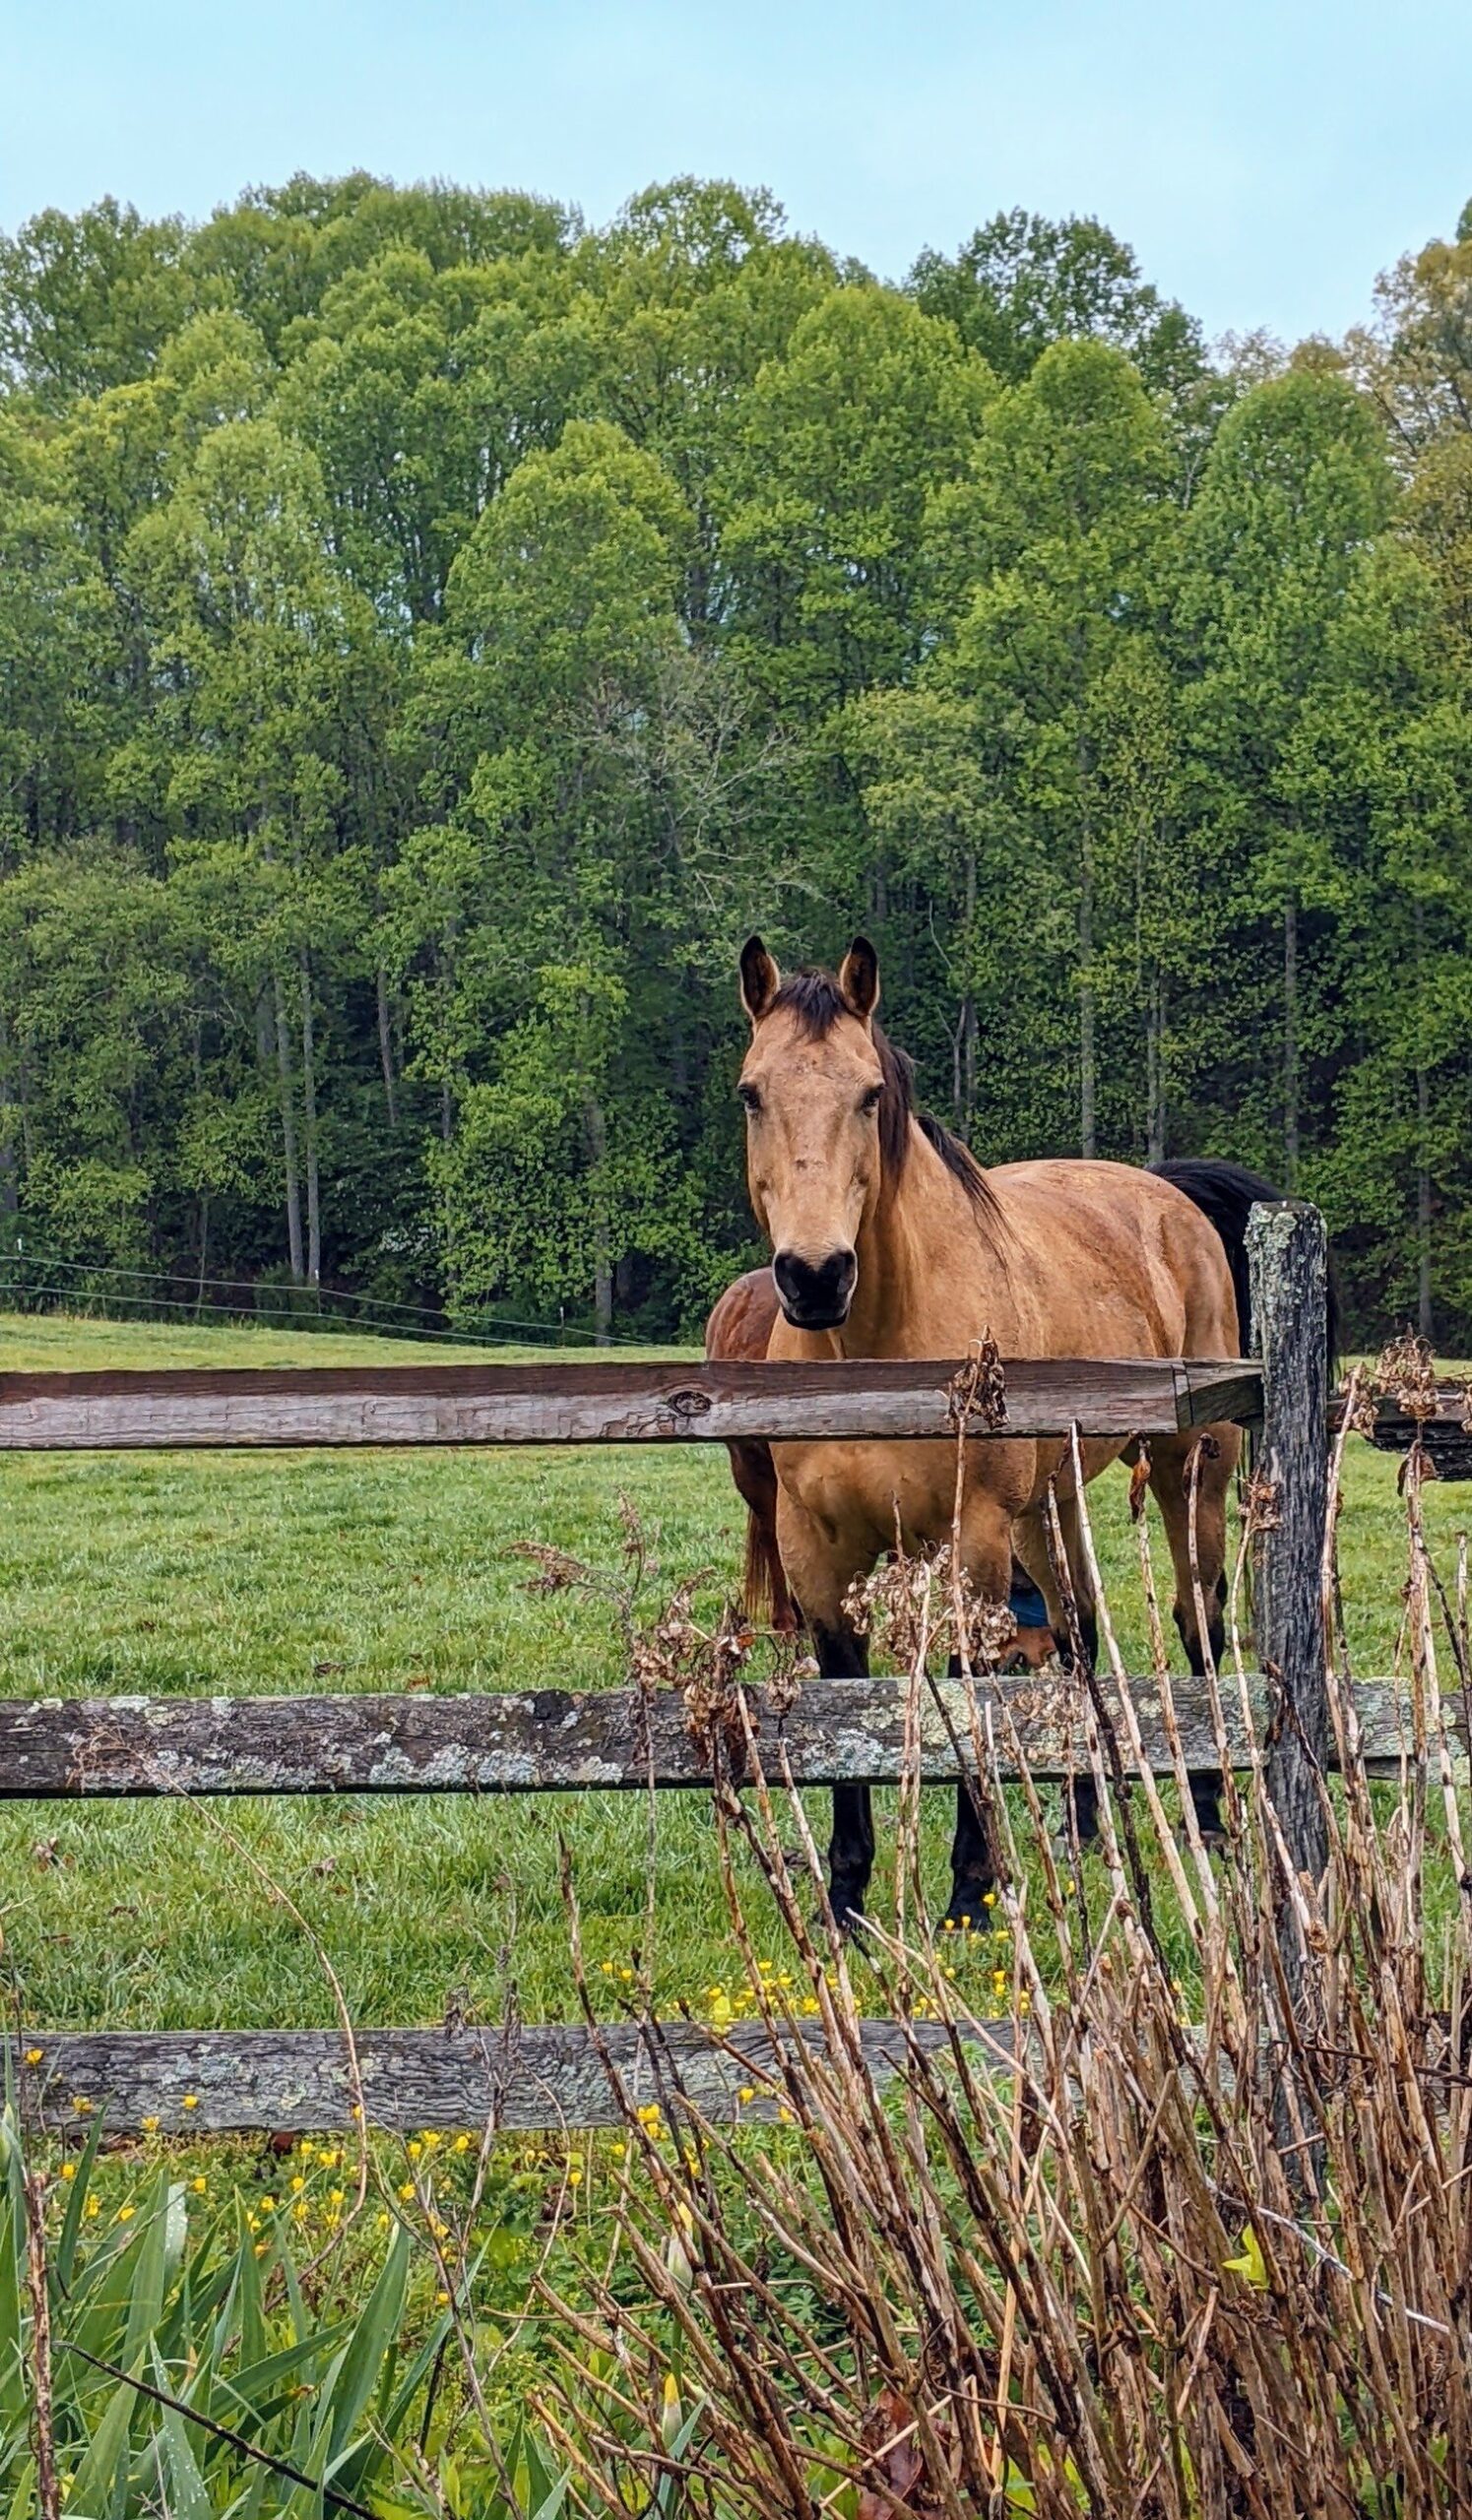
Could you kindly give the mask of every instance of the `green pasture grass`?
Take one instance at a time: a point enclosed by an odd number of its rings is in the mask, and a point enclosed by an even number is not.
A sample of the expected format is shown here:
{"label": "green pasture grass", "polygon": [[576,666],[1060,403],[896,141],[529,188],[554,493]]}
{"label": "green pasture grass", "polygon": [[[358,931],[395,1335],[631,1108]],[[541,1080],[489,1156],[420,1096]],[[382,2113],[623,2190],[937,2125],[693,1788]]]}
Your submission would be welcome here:
{"label": "green pasture grass", "polygon": [[[704,1568],[709,1610],[737,1579],[744,1521],[720,1447],[589,1450],[40,1455],[0,1458],[0,1688],[13,1696],[285,1692],[615,1685],[624,1675],[616,1620],[607,1605],[575,1593],[534,1594],[520,1545],[548,1541],[604,1569],[620,1562],[620,1496],[635,1505],[658,1566],[645,1591],[652,1611],[677,1579]],[[242,1846],[310,1917],[360,2025],[430,2023],[451,1995],[494,2019],[512,1989],[527,2019],[570,2019],[576,2010],[558,1879],[559,1842],[567,1841],[595,1982],[640,1947],[665,2009],[736,1976],[709,1811],[699,1795],[566,1796],[240,1799],[210,1803],[17,1804],[0,1812],[5,1956],[28,2022],[44,2029],[330,2025],[333,2001],[313,1946],[243,1859]],[[329,1362],[486,1354],[350,1335],[0,1317],[0,1367]],[[1352,1648],[1360,1672],[1390,1669],[1405,1560],[1394,1460],[1353,1446],[1341,1541]],[[1122,1474],[1109,1474],[1091,1492],[1100,1553],[1125,1653],[1139,1669],[1146,1650]],[[1427,1518],[1445,1564],[1469,1508],[1466,1488],[1429,1489]],[[953,1796],[929,1796],[927,1861],[941,1905]],[[749,1908],[774,1960],[781,1938],[753,1872]],[[653,1833],[656,1886],[652,1939],[646,1932],[646,1866]],[[877,1890],[884,1874],[891,1796],[881,1795]],[[827,1796],[808,1797],[820,1841],[827,1837]]]}

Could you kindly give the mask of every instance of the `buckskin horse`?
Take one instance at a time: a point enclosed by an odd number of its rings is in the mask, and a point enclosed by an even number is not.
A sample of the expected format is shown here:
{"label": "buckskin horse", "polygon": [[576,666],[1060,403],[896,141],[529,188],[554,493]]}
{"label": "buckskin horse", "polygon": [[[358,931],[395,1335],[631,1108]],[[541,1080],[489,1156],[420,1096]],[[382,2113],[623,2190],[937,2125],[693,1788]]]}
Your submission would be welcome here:
{"label": "buckskin horse", "polygon": [[[1212,1161],[1173,1162],[1147,1170],[1099,1160],[1042,1161],[985,1168],[949,1130],[915,1108],[912,1065],[876,1023],[880,975],[873,945],[856,937],[837,974],[808,968],[784,979],[761,938],[749,937],[740,957],[740,993],[751,1031],[737,1089],[746,1113],[748,1186],[753,1210],[772,1245],[777,1309],[764,1352],[772,1358],[957,1356],[988,1335],[1004,1355],[1035,1357],[1227,1357],[1245,1352],[1248,1324],[1245,1229],[1251,1203],[1278,1194],[1241,1166]],[[931,1550],[951,1539],[956,1463],[950,1442],[785,1441],[770,1447],[777,1582],[802,1614],[824,1676],[864,1676],[867,1650],[844,1613],[847,1594],[900,1539],[907,1549]],[[1092,1658],[1096,1636],[1068,1447],[1052,1440],[998,1436],[973,1447],[960,1516],[959,1552],[976,1594],[995,1603],[1009,1598],[1014,1554],[1038,1588],[1060,1639],[1068,1628],[1044,1520],[1053,1481],[1083,1651]],[[1242,1446],[1239,1427],[1225,1423],[1151,1440],[1149,1471],[1174,1564],[1177,1623],[1193,1672],[1222,1648],[1227,1500]],[[834,1787],[829,1898],[840,1924],[861,1915],[875,1852],[868,1788]],[[966,1786],[959,1788],[949,1921],[976,1920],[992,1877],[985,1831]],[[1205,1644],[1197,1631],[1186,1492],[1187,1458],[1205,1432],[1196,1482],[1196,1570],[1208,1615]],[[1083,1478],[1092,1480],[1129,1447],[1126,1437],[1082,1440]],[[1215,1779],[1197,1777],[1192,1792],[1203,1830],[1219,1831]],[[766,1488],[756,1447],[748,1468],[759,1513]]]}

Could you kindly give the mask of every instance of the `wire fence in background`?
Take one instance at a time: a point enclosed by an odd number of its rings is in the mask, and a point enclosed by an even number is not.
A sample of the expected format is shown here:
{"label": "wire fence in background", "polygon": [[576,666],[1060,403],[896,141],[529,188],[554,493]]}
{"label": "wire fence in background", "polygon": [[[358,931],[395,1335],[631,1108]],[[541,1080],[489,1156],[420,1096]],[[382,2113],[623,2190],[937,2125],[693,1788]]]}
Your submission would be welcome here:
{"label": "wire fence in background", "polygon": [[[351,1331],[418,1343],[493,1348],[508,1346],[641,1346],[650,1344],[622,1332],[600,1333],[583,1323],[533,1321],[501,1315],[459,1322],[440,1308],[331,1288],[286,1286],[277,1281],[228,1280],[60,1259],[49,1253],[32,1261],[14,1253],[0,1256],[0,1309],[64,1312],[75,1317],[129,1320],[162,1319],[204,1327],[234,1321],[265,1327],[292,1328],[307,1334]],[[189,1293],[159,1292],[188,1286]]]}

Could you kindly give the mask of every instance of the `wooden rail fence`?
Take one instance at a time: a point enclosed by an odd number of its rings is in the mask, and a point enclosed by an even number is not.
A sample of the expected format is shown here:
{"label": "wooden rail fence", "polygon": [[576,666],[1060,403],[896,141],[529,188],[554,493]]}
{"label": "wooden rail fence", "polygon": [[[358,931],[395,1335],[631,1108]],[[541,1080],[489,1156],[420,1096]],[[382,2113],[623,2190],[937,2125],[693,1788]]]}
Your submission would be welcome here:
{"label": "wooden rail fence", "polygon": [[[78,1373],[0,1372],[0,1451],[254,1446],[612,1444],[796,1438],[953,1439],[953,1361],[800,1364],[611,1363]],[[627,1689],[313,1697],[0,1700],[0,1799],[352,1793],[502,1793],[708,1785],[711,1759],[676,1695]],[[1267,1778],[1296,1862],[1322,1862],[1313,1769],[1330,1761],[1319,1622],[1319,1566],[1324,1515],[1324,1240],[1315,1212],[1288,1203],[1254,1211],[1249,1242],[1261,1357],[1248,1360],[1016,1360],[1004,1362],[1004,1418],[975,1438],[1158,1435],[1230,1419],[1256,1427],[1262,1468],[1279,1487],[1278,1525],[1263,1536],[1256,1627],[1266,1675],[1250,1684],[1250,1725],[1229,1691],[1228,1747],[1247,1766],[1267,1739]],[[609,2081],[586,2027],[361,2031],[349,2048],[341,2032],[32,2033],[1,2045],[31,2114],[56,2123],[87,2104],[119,2129],[156,2117],[165,2129],[314,2131],[344,2122],[359,2086],[371,2120],[390,2126],[586,2127],[617,2121]],[[807,1679],[793,1696],[753,1687],[746,1699],[763,1765],[806,1785],[895,1780],[906,1733],[903,1681]],[[975,1697],[996,1777],[1063,1778],[1087,1762],[1079,1688],[1055,1676],[1026,1674],[978,1683]],[[734,2059],[693,2026],[673,2023],[651,2042],[627,2024],[603,2033],[612,2058],[641,2097],[674,2083],[702,2110],[728,2116],[762,2067],[760,2025],[742,2025]],[[1167,1710],[1155,1678],[1130,1683],[1147,1764],[1174,1774],[1166,1716],[1173,1711],[1187,1767],[1214,1768],[1217,1742],[1200,1682],[1176,1680]],[[933,1682],[921,1715],[921,1775],[953,1780],[971,1755],[972,1724],[964,1683]],[[1403,1710],[1388,1682],[1365,1680],[1357,1697],[1369,1767],[1390,1774],[1410,1752]],[[1464,1396],[1448,1392],[1427,1436],[1454,1470],[1471,1438]],[[907,2033],[873,2022],[864,2036],[876,2074],[895,2070]],[[1376,1440],[1404,1446],[1411,1427],[1382,1410]],[[981,2034],[995,2061],[1012,2056],[1009,2026]]]}

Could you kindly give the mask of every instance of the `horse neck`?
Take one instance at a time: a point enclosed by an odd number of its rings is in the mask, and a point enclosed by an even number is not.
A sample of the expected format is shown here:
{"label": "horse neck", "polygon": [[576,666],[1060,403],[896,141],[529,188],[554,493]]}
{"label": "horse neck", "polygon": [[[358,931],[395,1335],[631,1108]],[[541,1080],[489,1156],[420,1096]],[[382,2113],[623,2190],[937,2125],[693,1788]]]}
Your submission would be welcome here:
{"label": "horse neck", "polygon": [[854,1306],[842,1337],[843,1353],[857,1356],[939,1353],[933,1343],[949,1309],[944,1296],[948,1257],[964,1252],[969,1276],[979,1280],[988,1267],[988,1257],[967,1193],[912,1119],[906,1163],[898,1179],[886,1179],[857,1240],[859,1275]]}

